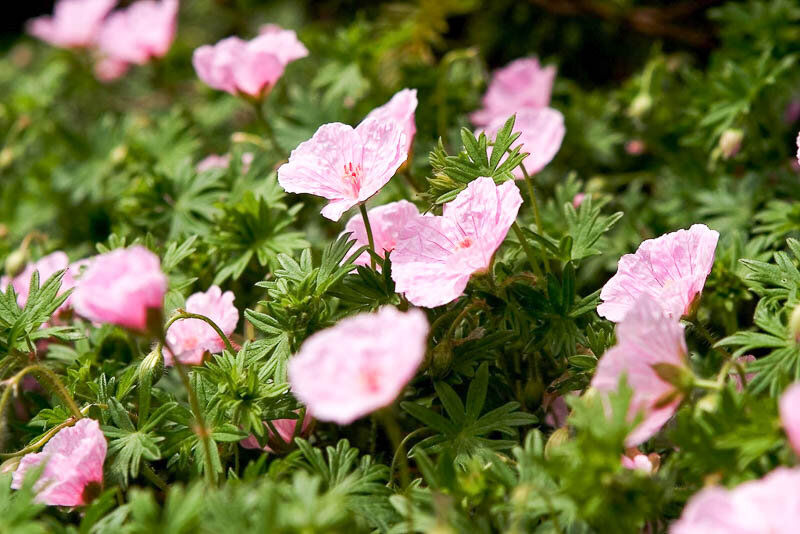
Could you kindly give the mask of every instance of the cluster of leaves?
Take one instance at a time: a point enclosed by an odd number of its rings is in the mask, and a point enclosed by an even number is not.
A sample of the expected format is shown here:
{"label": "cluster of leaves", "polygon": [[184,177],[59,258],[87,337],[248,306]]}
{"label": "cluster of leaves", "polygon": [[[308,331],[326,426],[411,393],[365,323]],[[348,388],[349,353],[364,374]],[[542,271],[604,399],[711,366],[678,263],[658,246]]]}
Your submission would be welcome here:
{"label": "cluster of leaves", "polygon": [[[0,254],[12,271],[20,252],[35,258],[60,248],[74,259],[139,242],[157,253],[169,278],[165,315],[183,306],[187,295],[216,283],[234,292],[243,319],[230,349],[188,372],[205,426],[201,433],[179,373],[156,366],[148,340],[117,327],[93,325],[71,316],[49,320],[69,294],[58,295],[62,272],[45,281],[34,275],[24,307],[10,285],[0,291],[0,387],[15,406],[1,414],[0,456],[13,467],[19,449],[36,450],[79,411],[99,421],[109,443],[104,492],[80,514],[37,504],[30,486],[11,492],[9,474],[0,475],[0,532],[493,532],[663,532],[688,498],[709,480],[732,485],[795,462],[778,425],[776,400],[787,384],[800,379],[800,208],[795,153],[799,79],[796,73],[800,11],[792,0],[731,1],[700,13],[713,24],[717,42],[708,51],[642,34],[620,36],[614,20],[574,19],[547,12],[549,3],[427,1],[368,5],[361,16],[338,15],[339,2],[281,2],[274,6],[199,0],[182,4],[178,40],[164,62],[132,70],[122,82],[109,86],[95,82],[79,56],[20,37],[0,62]],[[339,226],[319,217],[319,200],[284,194],[274,171],[289,151],[327,121],[356,122],[402,86],[418,88],[417,132],[410,162],[369,205],[405,198],[434,213],[480,175],[504,183],[532,148],[520,149],[512,116],[494,138],[470,132],[467,119],[485,87],[487,60],[493,67],[532,51],[561,65],[551,105],[565,114],[567,134],[559,156],[529,184],[519,182],[526,203],[488,273],[474,278],[458,301],[426,312],[432,328],[425,363],[392,412],[402,446],[385,437],[376,419],[366,418],[346,427],[318,422],[309,435],[282,444],[269,439],[267,422],[302,417],[287,383],[287,363],[307,337],[347,316],[388,304],[407,309],[391,278],[391,254],[382,259],[380,271],[353,264],[363,251]],[[726,358],[753,354],[748,385],[690,396],[667,429],[641,448],[663,458],[658,473],[647,474],[622,468],[630,391],[625,387],[605,405],[586,391],[598,360],[614,342],[613,325],[595,314],[600,289],[620,258],[644,239],[697,222],[706,223],[722,235],[697,314],[698,326],[687,329],[692,366],[701,377],[718,374]],[[249,104],[195,84],[190,59],[192,48],[232,33],[251,35],[267,20],[298,27],[311,56],[290,66],[264,106],[280,146],[268,142]],[[604,16],[660,12],[662,2],[624,1]],[[616,79],[588,78],[586,65],[610,60],[624,68]],[[198,172],[197,162],[210,153],[229,153],[229,167]],[[555,427],[552,403],[558,394],[568,399],[571,414],[566,425]],[[724,153],[719,139],[732,129],[742,133],[740,150]],[[273,451],[243,449],[238,442],[251,435]],[[44,388],[26,387],[20,373],[28,369]]]}

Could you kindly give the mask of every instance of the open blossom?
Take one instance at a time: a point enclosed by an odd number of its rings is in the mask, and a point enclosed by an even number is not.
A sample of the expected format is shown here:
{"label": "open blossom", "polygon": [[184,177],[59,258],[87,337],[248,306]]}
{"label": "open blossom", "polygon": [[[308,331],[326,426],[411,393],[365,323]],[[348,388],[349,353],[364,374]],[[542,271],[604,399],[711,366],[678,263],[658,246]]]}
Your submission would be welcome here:
{"label": "open blossom", "polygon": [[416,132],[415,117],[415,113],[418,103],[416,89],[403,89],[397,93],[384,105],[374,109],[367,115],[365,119],[377,119],[382,121],[393,120],[400,124],[406,136],[406,152],[410,152],[414,136]]}
{"label": "open blossom", "polygon": [[90,261],[89,266],[81,276],[72,295],[72,303],[76,312],[85,318],[98,323],[111,323],[137,330],[146,330],[148,309],[161,309],[163,305],[163,298],[167,288],[167,278],[161,270],[159,258],[143,246],[136,245],[126,249],[117,249],[95,257]]}
{"label": "open blossom", "polygon": [[163,57],[168,51],[174,39],[177,25],[178,0],[139,0],[125,9],[115,11],[104,22],[98,38],[98,45],[102,54],[107,60],[120,64],[131,64],[142,65],[154,58]]}
{"label": "open blossom", "polygon": [[[367,210],[373,236],[376,253],[383,256],[388,252],[392,252],[397,245],[401,232],[406,228],[411,220],[421,216],[416,206],[410,202],[402,200]],[[352,232],[352,239],[356,240],[357,246],[368,246],[368,239],[363,219],[361,214],[357,214],[346,223],[345,232]],[[355,264],[360,265],[366,265],[370,264],[369,252],[364,252],[356,259]]]}
{"label": "open blossom", "polygon": [[680,519],[671,526],[669,534],[795,534],[800,523],[800,470],[779,467],[761,479],[746,482],[730,490],[715,486],[705,488],[691,498],[684,509]]}
{"label": "open blossom", "polygon": [[708,275],[712,269],[719,233],[701,224],[696,224],[687,230],[680,230],[642,242],[635,254],[626,254],[619,260],[617,273],[603,286],[600,297],[603,302],[597,309],[598,314],[614,322],[621,320],[641,294],[647,294],[654,298],[671,318],[676,319],[690,312],[696,297],[701,293]]}
{"label": "open blossom", "polygon": [[[79,271],[80,263],[70,265],[67,255],[60,250],[43,257],[34,263],[28,263],[23,271],[12,279],[5,276],[0,279],[0,290],[5,291],[9,284],[13,287],[17,295],[17,302],[20,307],[24,307],[28,298],[31,278],[34,272],[38,270],[40,287],[48,279],[58,271],[65,270],[58,294],[62,294],[75,286],[75,277]],[[68,309],[71,303],[71,295],[59,308],[56,313],[60,313]]]}
{"label": "open blossom", "polygon": [[297,38],[295,32],[272,25],[260,35],[248,42],[237,37],[226,38],[214,45],[204,45],[195,50],[193,56],[193,64],[199,78],[212,88],[228,92],[234,95],[242,94],[255,98],[260,98],[266,95],[282,75],[289,62],[308,56],[308,50]]}
{"label": "open blossom", "polygon": [[474,273],[484,272],[489,268],[493,255],[505,238],[508,231],[516,218],[522,199],[518,189],[512,180],[497,186],[491,178],[481,177],[471,182],[455,199],[444,206],[443,216],[419,217],[409,221],[392,255],[392,277],[395,282],[397,292],[404,293],[408,300],[417,306],[432,307],[447,304],[460,296]]}
{"label": "open blossom", "polygon": [[[270,421],[272,425],[278,433],[276,437],[265,421],[264,423],[268,436],[268,440],[273,440],[277,439],[287,444],[292,442],[299,419],[278,419]],[[240,441],[242,447],[248,449],[261,449],[267,452],[273,452],[270,446],[266,445],[262,448],[254,434]],[[298,436],[305,436],[314,418],[306,411]]]}
{"label": "open blossom", "polygon": [[99,493],[103,482],[103,467],[107,450],[107,443],[97,421],[83,417],[73,426],[64,428],[45,444],[41,452],[26,454],[13,474],[12,489],[21,489],[26,474],[31,468],[44,464],[44,468],[34,487],[37,493],[36,500],[47,505],[60,506],[78,506],[86,504]]}
{"label": "open blossom", "polygon": [[307,406],[315,418],[344,425],[392,403],[417,370],[425,355],[429,327],[424,313],[415,308],[405,314],[392,307],[384,307],[375,313],[365,313],[344,319],[331,328],[318,332],[307,339],[296,356],[289,361],[288,376],[294,395]]}
{"label": "open blossom", "polygon": [[52,16],[42,16],[31,20],[28,25],[28,32],[32,35],[55,46],[65,48],[84,48],[92,46],[96,40],[103,20],[114,7],[116,0],[57,0]]}
{"label": "open blossom", "polygon": [[601,392],[617,391],[621,377],[625,375],[628,386],[633,390],[629,408],[629,416],[632,421],[641,412],[643,419],[626,439],[626,446],[633,447],[653,436],[676,411],[682,398],[675,386],[662,379],[652,366],[659,364],[667,364],[679,369],[687,368],[687,349],[684,337],[684,328],[681,323],[665,314],[658,302],[645,295],[636,302],[623,321],[618,324],[616,332],[618,343],[606,352],[599,361],[591,385]]}
{"label": "open blossom", "polygon": [[[173,365],[175,356],[183,364],[201,365],[205,353],[219,353],[225,348],[225,343],[211,326],[203,320],[189,318],[177,320],[169,328],[166,335],[168,349],[165,353],[165,365]],[[234,306],[234,294],[230,291],[223,293],[218,286],[211,286],[205,293],[201,292],[195,293],[188,298],[184,308],[187,312],[203,315],[209,318],[229,337],[234,331],[239,319],[238,309]]]}
{"label": "open blossom", "polygon": [[483,108],[471,114],[470,119],[476,126],[486,126],[494,120],[501,118],[505,119],[521,110],[548,107],[556,72],[555,66],[541,67],[537,58],[521,58],[496,71],[482,100]]}
{"label": "open blossom", "polygon": [[622,466],[627,469],[640,471],[646,474],[652,474],[656,472],[660,465],[660,456],[656,453],[652,453],[648,455],[643,454],[637,448],[630,448],[621,459]]}
{"label": "open blossom", "polygon": [[[515,143],[521,145],[521,151],[530,154],[522,161],[526,171],[530,176],[537,173],[550,163],[560,149],[565,133],[564,118],[560,112],[551,108],[539,108],[537,109],[524,109],[517,112],[514,128],[520,135]],[[506,122],[509,116],[500,116],[489,123],[485,130],[486,135],[491,139],[495,138]],[[514,176],[519,179],[525,178],[521,170],[518,166],[513,171]],[[491,155],[491,146],[488,151]],[[503,156],[502,161],[508,156]]]}
{"label": "open blossom", "polygon": [[278,181],[287,192],[315,194],[331,201],[320,211],[326,218],[337,221],[345,211],[373,196],[388,182],[407,158],[406,136],[398,122],[373,119],[366,119],[355,128],[341,123],[332,123],[321,126],[311,139],[302,143],[292,151],[288,162],[278,169]]}
{"label": "open blossom", "polygon": [[796,454],[800,455],[800,382],[791,385],[782,395],[779,402],[779,408],[781,423],[786,433],[790,443]]}

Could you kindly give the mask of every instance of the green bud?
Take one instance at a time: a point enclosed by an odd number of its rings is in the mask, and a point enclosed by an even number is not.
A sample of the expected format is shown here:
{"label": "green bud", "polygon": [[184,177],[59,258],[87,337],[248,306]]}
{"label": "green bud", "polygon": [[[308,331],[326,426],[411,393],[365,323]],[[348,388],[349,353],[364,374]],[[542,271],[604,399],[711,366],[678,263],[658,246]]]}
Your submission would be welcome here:
{"label": "green bud", "polygon": [[28,253],[27,248],[22,248],[11,252],[5,261],[5,271],[6,275],[12,278],[20,274],[24,270],[28,260]]}
{"label": "green bud", "polygon": [[10,147],[4,147],[0,152],[0,169],[5,168],[12,164],[15,156],[13,149]]}
{"label": "green bud", "polygon": [[551,434],[545,446],[544,453],[546,459],[549,459],[555,449],[564,444],[569,440],[569,431],[566,426],[558,429]]}
{"label": "green bud", "polygon": [[158,382],[164,374],[165,368],[165,362],[163,354],[160,350],[154,349],[141,362],[138,370],[140,379],[141,380],[145,375],[149,377],[151,385]]}
{"label": "green bud", "polygon": [[119,145],[112,150],[110,156],[110,160],[114,165],[118,165],[124,161],[128,154],[128,150],[127,146],[123,145]]}
{"label": "green bud", "polygon": [[429,368],[433,376],[438,378],[446,375],[450,369],[453,359],[453,352],[451,342],[448,340],[444,340],[434,347],[430,354]]}
{"label": "green bud", "polygon": [[657,375],[664,381],[675,386],[678,390],[683,392],[690,391],[694,382],[694,376],[690,370],[684,366],[680,366],[667,363],[656,363],[651,366]]}
{"label": "green bud", "polygon": [[652,97],[647,93],[639,93],[631,103],[628,109],[628,115],[636,119],[642,118],[652,107]]}
{"label": "green bud", "polygon": [[20,463],[22,456],[17,456],[9,459],[0,464],[0,474],[12,472],[16,470]]}
{"label": "green bud", "polygon": [[716,392],[711,392],[701,398],[697,401],[695,409],[698,411],[696,413],[711,412],[715,411],[719,403],[719,394]]}

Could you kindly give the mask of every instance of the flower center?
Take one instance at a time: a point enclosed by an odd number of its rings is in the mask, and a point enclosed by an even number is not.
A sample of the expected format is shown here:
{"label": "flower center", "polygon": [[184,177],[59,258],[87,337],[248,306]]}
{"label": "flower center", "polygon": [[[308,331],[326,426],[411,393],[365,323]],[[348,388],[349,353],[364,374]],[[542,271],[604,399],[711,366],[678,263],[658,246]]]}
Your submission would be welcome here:
{"label": "flower center", "polygon": [[363,170],[362,166],[359,164],[355,165],[351,162],[344,165],[344,171],[342,177],[343,182],[350,185],[354,195],[357,196],[361,186]]}
{"label": "flower center", "polygon": [[456,249],[458,250],[465,249],[471,247],[473,243],[471,238],[470,237],[466,237],[460,241],[456,244]]}

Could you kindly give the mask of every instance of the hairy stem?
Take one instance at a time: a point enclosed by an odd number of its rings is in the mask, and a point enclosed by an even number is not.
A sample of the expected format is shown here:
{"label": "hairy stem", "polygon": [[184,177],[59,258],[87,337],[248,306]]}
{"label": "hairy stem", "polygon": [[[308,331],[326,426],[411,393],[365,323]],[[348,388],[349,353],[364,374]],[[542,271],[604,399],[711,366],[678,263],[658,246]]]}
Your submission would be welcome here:
{"label": "hairy stem", "polygon": [[177,314],[171,317],[165,326],[164,331],[166,332],[173,323],[179,320],[186,319],[196,319],[204,321],[215,330],[215,331],[223,341],[228,351],[234,354],[237,353],[229,339],[219,326],[211,319],[204,315],[184,311],[180,311]]}
{"label": "hairy stem", "polygon": [[287,160],[288,156],[278,143],[273,129],[265,115],[262,102],[258,100],[252,100],[253,107],[254,107],[257,120],[261,127],[265,135],[270,142],[272,146],[282,159]]}
{"label": "hairy stem", "polygon": [[374,239],[371,226],[365,204],[363,202],[359,204],[359,208],[363,219],[370,249],[373,252],[370,255],[370,264],[373,271],[376,267],[376,263],[374,255],[378,253],[375,250]]}
{"label": "hairy stem", "polygon": [[522,247],[525,253],[537,279],[542,279],[542,272],[538,264],[535,253],[517,222],[514,222],[511,227]]}

